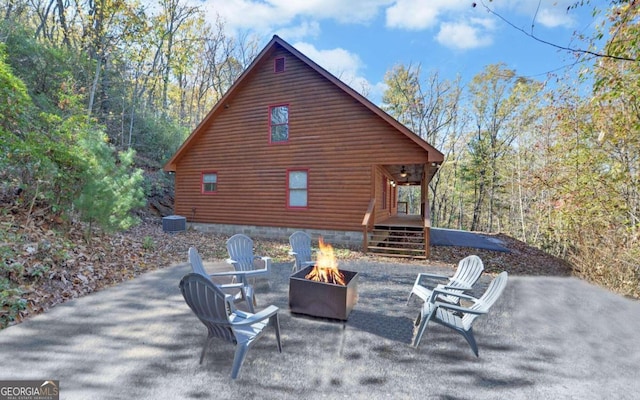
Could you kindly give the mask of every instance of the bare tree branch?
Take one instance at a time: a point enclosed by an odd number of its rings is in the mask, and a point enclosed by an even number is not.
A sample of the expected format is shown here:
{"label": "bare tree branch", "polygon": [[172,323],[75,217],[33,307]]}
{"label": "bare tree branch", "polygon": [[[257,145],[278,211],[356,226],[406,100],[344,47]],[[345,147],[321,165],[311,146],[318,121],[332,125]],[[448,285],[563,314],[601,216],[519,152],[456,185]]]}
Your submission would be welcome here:
{"label": "bare tree branch", "polygon": [[[577,54],[589,55],[600,58],[604,58],[622,61],[626,61],[635,62],[640,61],[640,58],[635,58],[623,56],[619,56],[583,49],[559,45],[555,43],[540,38],[533,33],[533,29],[535,18],[532,24],[530,33],[519,27],[489,7],[481,0],[480,3],[486,10],[486,11],[495,16],[513,28],[519,31],[525,35],[539,42],[561,50],[562,50]],[[473,3],[474,7],[478,3]]]}

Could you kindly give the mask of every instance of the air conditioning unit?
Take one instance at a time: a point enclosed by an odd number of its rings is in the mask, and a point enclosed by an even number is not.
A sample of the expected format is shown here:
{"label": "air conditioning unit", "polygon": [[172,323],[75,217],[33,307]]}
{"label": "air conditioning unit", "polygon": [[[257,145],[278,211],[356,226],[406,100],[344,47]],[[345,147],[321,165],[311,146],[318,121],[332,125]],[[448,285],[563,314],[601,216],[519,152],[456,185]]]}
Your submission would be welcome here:
{"label": "air conditioning unit", "polygon": [[163,231],[170,233],[181,232],[186,230],[186,217],[175,215],[164,217],[162,219]]}

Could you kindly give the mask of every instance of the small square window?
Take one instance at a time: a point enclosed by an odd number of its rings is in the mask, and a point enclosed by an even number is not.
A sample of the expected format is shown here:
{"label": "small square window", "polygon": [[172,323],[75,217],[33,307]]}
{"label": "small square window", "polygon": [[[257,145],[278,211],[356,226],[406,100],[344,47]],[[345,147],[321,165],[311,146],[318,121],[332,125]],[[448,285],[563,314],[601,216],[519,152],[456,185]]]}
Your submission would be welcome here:
{"label": "small square window", "polygon": [[285,58],[283,57],[278,57],[280,58],[276,58],[274,64],[274,72],[276,73],[280,73],[285,71]]}
{"label": "small square window", "polygon": [[216,192],[217,188],[217,173],[202,173],[201,191],[203,194],[212,193]]}

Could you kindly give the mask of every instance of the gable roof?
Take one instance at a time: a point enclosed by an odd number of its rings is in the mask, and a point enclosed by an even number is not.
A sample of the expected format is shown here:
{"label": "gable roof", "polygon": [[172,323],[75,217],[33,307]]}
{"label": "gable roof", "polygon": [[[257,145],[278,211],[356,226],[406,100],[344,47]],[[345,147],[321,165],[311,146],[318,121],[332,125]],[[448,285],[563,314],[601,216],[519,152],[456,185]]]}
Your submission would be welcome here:
{"label": "gable roof", "polygon": [[222,110],[229,100],[242,85],[253,69],[268,57],[275,45],[279,45],[306,64],[315,71],[377,115],[429,153],[431,162],[440,164],[444,159],[444,155],[438,150],[370,101],[365,97],[340,80],[275,34],[271,40],[216,104],[189,136],[163,168],[166,171],[175,171],[177,162],[191,145],[206,129],[210,121]]}

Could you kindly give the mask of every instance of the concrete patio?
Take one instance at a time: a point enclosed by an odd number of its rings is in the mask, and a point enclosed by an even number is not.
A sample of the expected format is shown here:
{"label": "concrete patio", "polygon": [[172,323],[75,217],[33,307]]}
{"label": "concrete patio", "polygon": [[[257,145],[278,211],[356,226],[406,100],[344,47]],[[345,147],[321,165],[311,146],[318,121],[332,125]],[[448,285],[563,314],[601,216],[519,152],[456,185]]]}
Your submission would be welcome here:
{"label": "concrete patio", "polygon": [[[204,327],[189,310],[179,293],[178,281],[191,267],[181,264],[146,274],[130,282],[62,304],[41,315],[0,332],[0,379],[59,379],[61,399],[194,399],[198,398],[325,399],[341,398],[360,399],[497,399],[634,399],[640,391],[640,341],[640,303],[614,294],[575,278],[511,276],[505,292],[490,314],[477,321],[474,327],[481,357],[476,358],[462,337],[440,326],[431,325],[418,349],[410,347],[414,319],[419,309],[418,303],[404,304],[417,272],[428,270],[449,273],[453,271],[400,264],[343,262],[340,268],[359,272],[359,300],[346,323],[293,316],[288,309],[288,280],[291,264],[276,264],[271,287],[257,285],[258,307],[273,303],[280,308],[283,353],[278,354],[272,329],[249,352],[237,381],[229,379],[234,346],[216,340],[199,366],[199,352],[207,334]],[[217,262],[206,266],[211,272],[228,267]],[[480,282],[485,286],[491,277],[485,275]]]}

